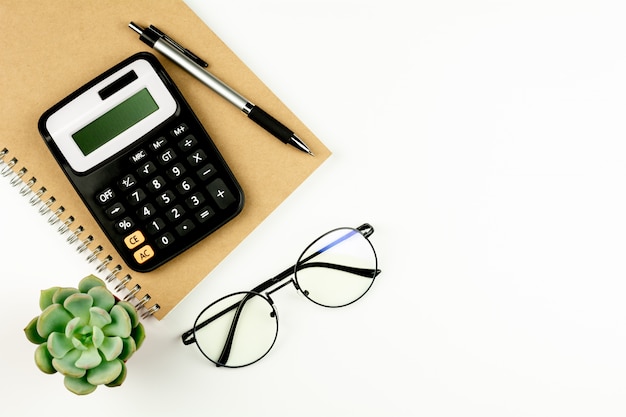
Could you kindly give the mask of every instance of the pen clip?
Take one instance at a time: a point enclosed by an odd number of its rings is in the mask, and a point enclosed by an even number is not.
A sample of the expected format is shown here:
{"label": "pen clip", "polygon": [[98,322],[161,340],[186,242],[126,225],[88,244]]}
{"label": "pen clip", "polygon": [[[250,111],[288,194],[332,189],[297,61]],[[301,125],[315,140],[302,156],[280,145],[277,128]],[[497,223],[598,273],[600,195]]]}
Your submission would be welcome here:
{"label": "pen clip", "polygon": [[153,25],[150,25],[150,29],[157,33],[163,40],[167,42],[172,46],[179,50],[182,53],[189,58],[198,65],[205,68],[208,67],[208,63],[203,60],[189,50],[185,48],[163,32]]}

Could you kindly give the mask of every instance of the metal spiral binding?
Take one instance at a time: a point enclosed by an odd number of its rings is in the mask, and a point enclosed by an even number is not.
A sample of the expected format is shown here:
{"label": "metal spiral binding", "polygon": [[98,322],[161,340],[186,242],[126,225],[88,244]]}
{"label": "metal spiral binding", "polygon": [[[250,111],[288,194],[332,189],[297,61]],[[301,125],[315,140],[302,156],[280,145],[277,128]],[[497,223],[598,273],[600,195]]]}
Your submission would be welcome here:
{"label": "metal spiral binding", "polygon": [[[50,225],[55,226],[60,222],[57,231],[61,236],[69,232],[67,239],[68,244],[77,244],[76,250],[80,253],[84,253],[95,239],[90,235],[83,239],[79,236],[85,231],[83,226],[79,225],[72,229],[76,219],[70,215],[62,221],[61,217],[67,210],[61,205],[52,211],[57,199],[53,196],[45,197],[48,190],[42,185],[36,192],[33,188],[37,182],[36,177],[32,177],[27,181],[23,179],[28,170],[25,166],[16,171],[18,159],[14,157],[7,162],[5,158],[10,151],[3,147],[0,151],[0,177],[10,177],[9,184],[14,187],[20,185],[19,194],[25,197],[30,196],[28,202],[33,208],[39,205],[38,212],[43,216],[50,214],[47,220]],[[150,295],[146,294],[140,299],[138,295],[142,287],[137,283],[131,288],[132,275],[127,274],[121,279],[117,277],[123,268],[119,265],[109,269],[109,264],[114,260],[110,255],[106,255],[95,268],[97,272],[110,271],[105,279],[108,283],[118,278],[119,282],[113,289],[118,292],[129,290],[123,299],[130,302],[135,299],[134,307],[138,311],[143,311],[141,317],[145,319],[157,312],[160,308],[159,304],[154,304],[149,307],[145,306],[151,299]],[[91,250],[86,258],[88,263],[93,263],[103,254],[104,248],[99,244],[95,249]]]}

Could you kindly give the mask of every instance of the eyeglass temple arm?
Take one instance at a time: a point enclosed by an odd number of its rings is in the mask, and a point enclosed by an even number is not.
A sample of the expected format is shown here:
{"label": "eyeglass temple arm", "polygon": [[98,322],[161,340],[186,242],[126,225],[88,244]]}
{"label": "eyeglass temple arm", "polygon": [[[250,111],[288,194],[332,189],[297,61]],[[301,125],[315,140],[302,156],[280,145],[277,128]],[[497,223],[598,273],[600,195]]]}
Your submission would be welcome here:
{"label": "eyeglass temple arm", "polygon": [[[323,267],[340,270],[361,276],[374,278],[381,273],[380,269],[375,270],[362,268],[355,268],[342,265],[326,263],[309,263],[307,264],[301,263],[298,269],[303,269],[309,267]],[[191,329],[182,334],[182,341],[186,346],[195,342],[194,331],[201,329],[213,321],[241,305],[246,301],[245,297],[243,300],[230,306],[219,313],[201,323],[197,324]],[[253,292],[260,293],[275,285],[284,279],[292,275],[296,270],[296,265],[294,264],[277,275],[267,280],[251,290]],[[336,240],[326,247],[303,260],[304,263],[315,257],[344,240],[353,235],[356,232],[351,232],[341,238]],[[365,223],[355,229],[366,238],[373,234],[374,229],[369,223]],[[234,319],[231,327],[234,332],[234,327],[238,320]],[[233,340],[227,341],[227,344],[231,344]]]}
{"label": "eyeglass temple arm", "polygon": [[249,293],[242,300],[238,302],[237,310],[231,324],[223,349],[217,362],[216,363],[218,367],[222,364],[226,364],[229,358],[234,337],[235,330],[237,326],[240,316],[244,306],[250,299],[253,295]]}

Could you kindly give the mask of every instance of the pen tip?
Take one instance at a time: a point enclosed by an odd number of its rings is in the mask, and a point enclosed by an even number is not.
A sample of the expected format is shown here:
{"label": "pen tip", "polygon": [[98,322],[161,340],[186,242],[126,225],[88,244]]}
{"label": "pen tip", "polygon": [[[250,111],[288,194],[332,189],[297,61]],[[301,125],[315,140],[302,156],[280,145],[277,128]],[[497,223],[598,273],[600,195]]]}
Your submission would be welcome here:
{"label": "pen tip", "polygon": [[131,21],[128,26],[133,30],[139,34],[141,35],[143,33],[143,29],[137,25],[133,22]]}

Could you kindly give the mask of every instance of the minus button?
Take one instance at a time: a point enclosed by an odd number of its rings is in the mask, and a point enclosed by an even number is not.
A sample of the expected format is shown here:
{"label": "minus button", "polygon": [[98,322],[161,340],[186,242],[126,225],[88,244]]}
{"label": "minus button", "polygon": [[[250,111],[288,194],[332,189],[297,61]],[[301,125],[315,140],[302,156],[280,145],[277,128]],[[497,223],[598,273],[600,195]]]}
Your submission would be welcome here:
{"label": "minus button", "polygon": [[206,180],[213,176],[216,172],[215,168],[212,164],[208,164],[204,166],[204,167],[197,171],[198,176],[199,176],[202,181]]}

